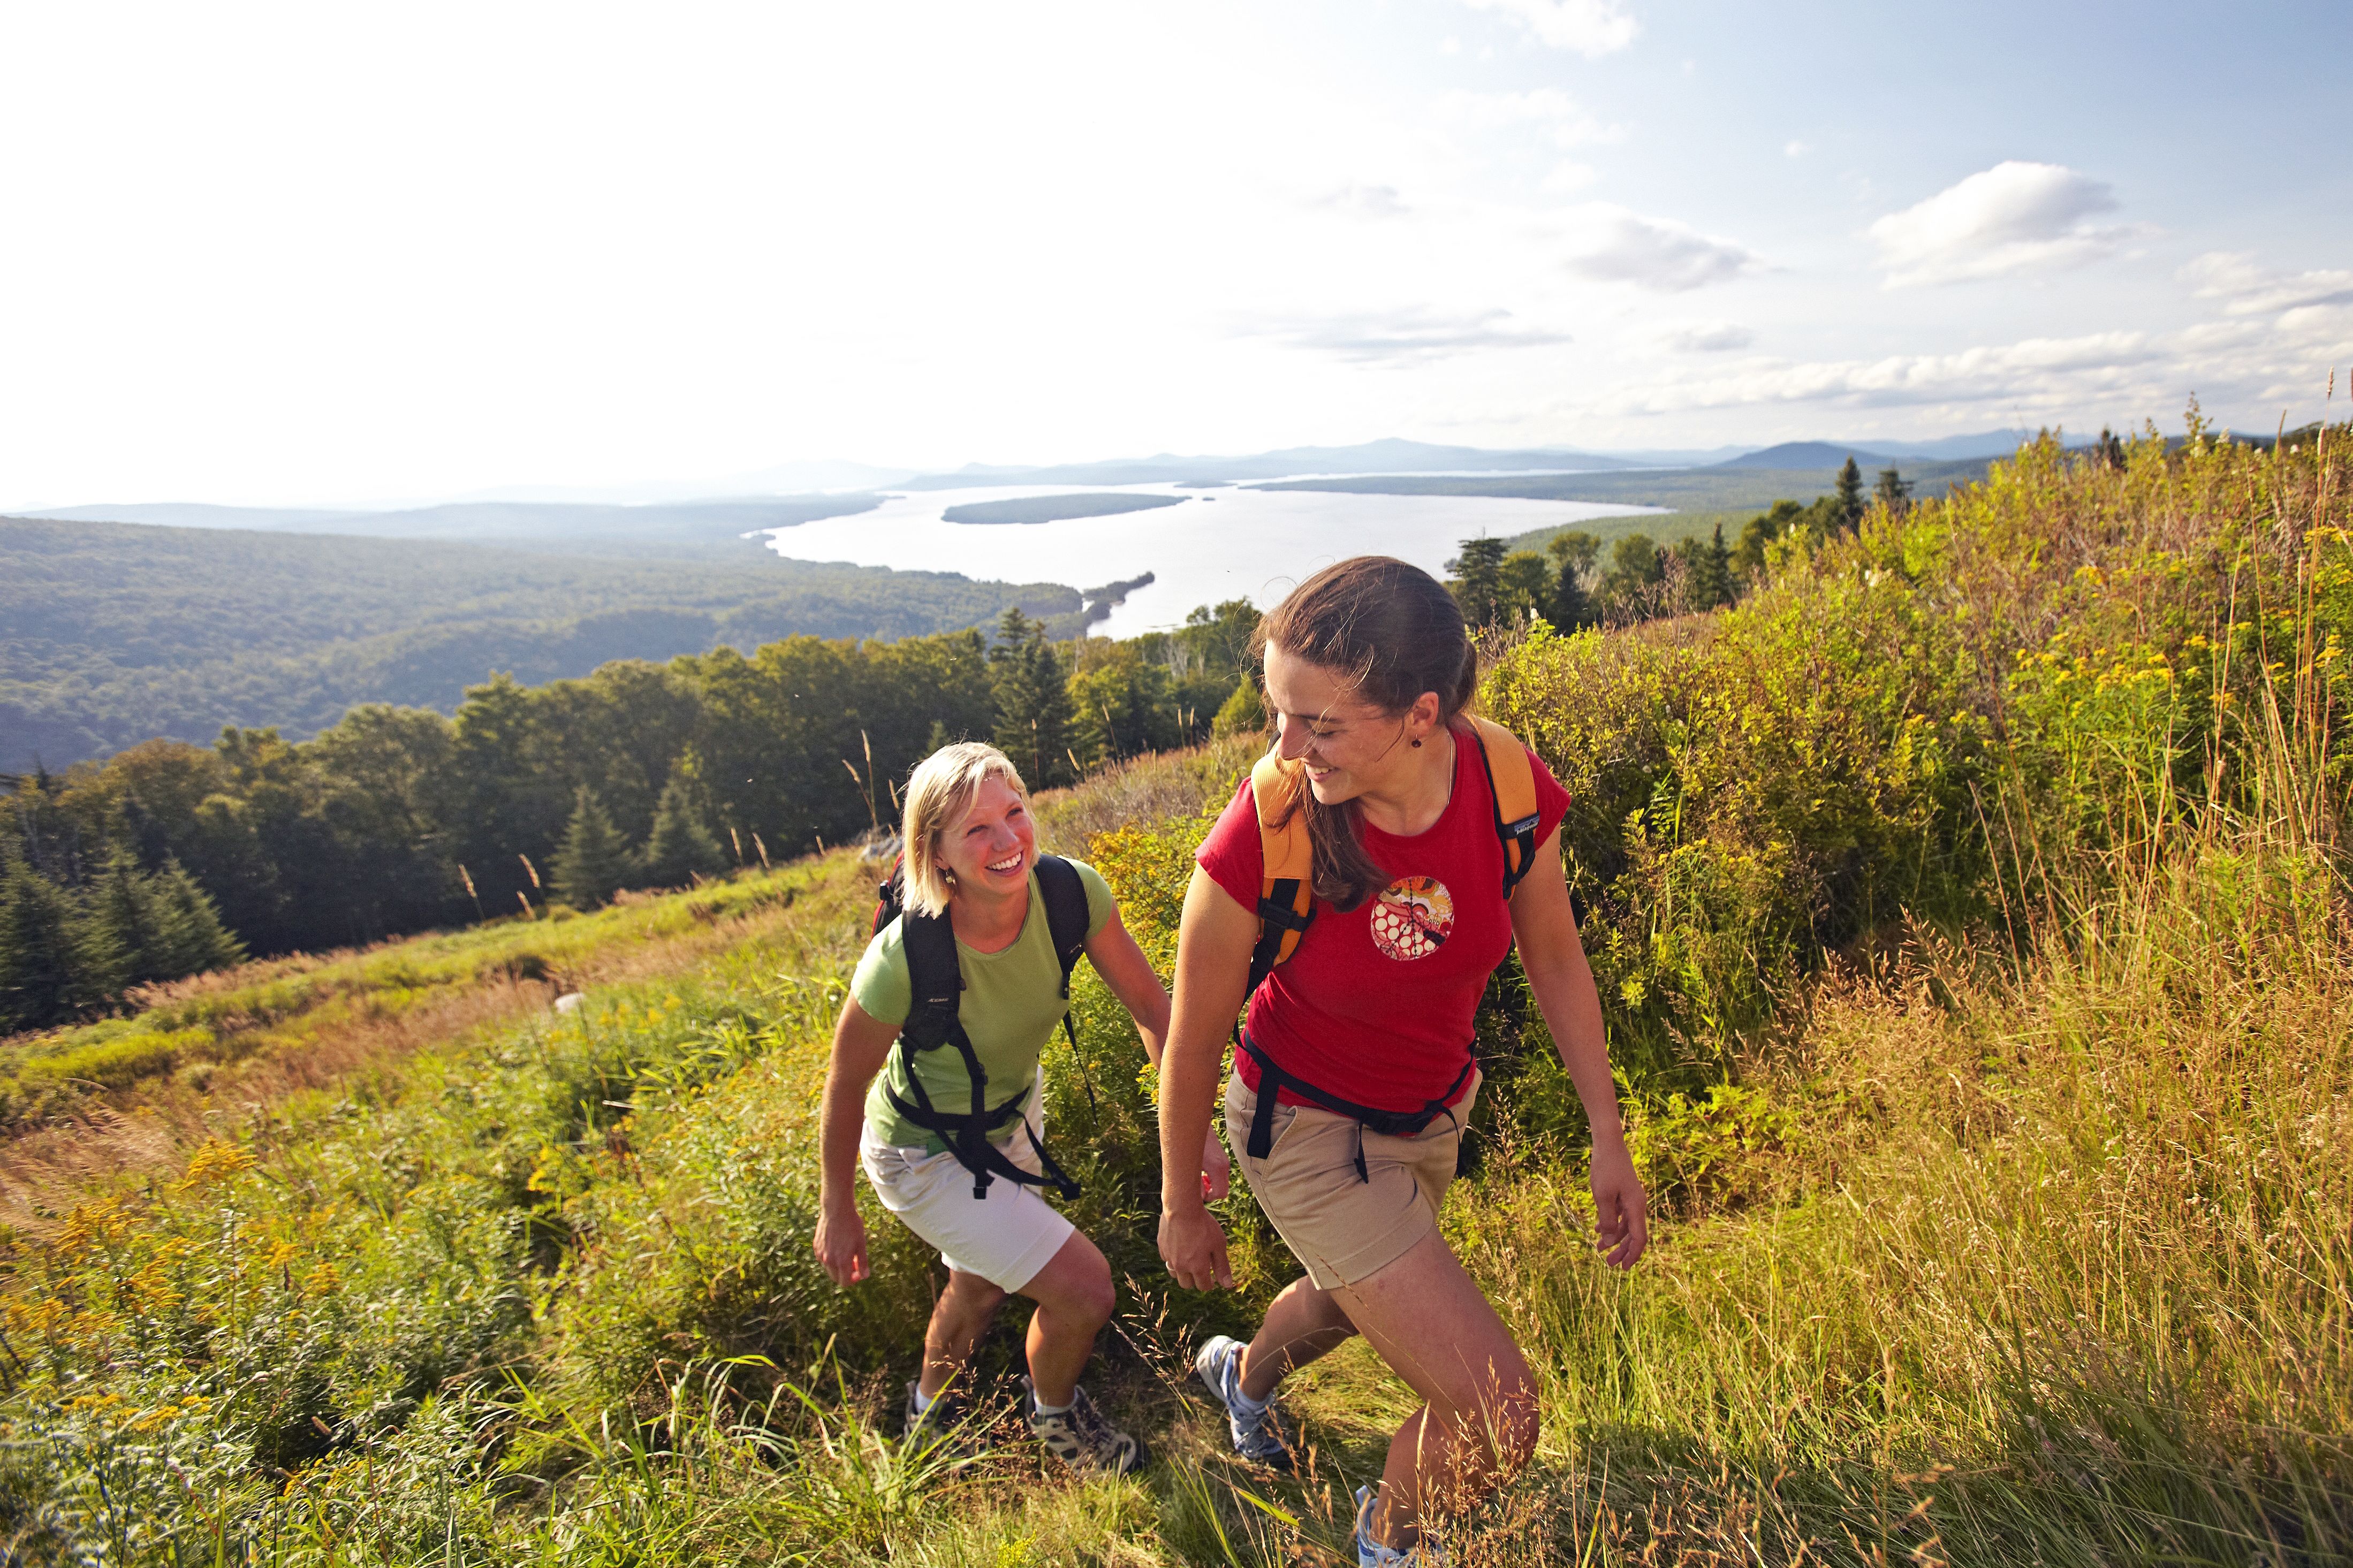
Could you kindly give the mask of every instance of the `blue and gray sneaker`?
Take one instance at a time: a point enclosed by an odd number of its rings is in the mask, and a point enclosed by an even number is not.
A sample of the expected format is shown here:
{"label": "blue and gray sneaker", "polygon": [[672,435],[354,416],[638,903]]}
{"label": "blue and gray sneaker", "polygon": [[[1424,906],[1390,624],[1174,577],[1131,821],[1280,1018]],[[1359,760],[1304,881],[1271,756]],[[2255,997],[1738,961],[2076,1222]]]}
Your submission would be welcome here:
{"label": "blue and gray sneaker", "polygon": [[1372,1510],[1379,1493],[1377,1485],[1359,1488],[1355,1495],[1357,1510],[1354,1541],[1359,1568],[1445,1568],[1451,1560],[1441,1545],[1427,1533],[1416,1546],[1402,1551],[1372,1542],[1368,1532]]}
{"label": "blue and gray sneaker", "polygon": [[1230,1440],[1236,1454],[1255,1463],[1286,1472],[1293,1468],[1294,1457],[1280,1432],[1271,1400],[1261,1403],[1250,1401],[1240,1387],[1243,1344],[1228,1336],[1214,1336],[1203,1344],[1195,1360],[1196,1372],[1228,1413]]}

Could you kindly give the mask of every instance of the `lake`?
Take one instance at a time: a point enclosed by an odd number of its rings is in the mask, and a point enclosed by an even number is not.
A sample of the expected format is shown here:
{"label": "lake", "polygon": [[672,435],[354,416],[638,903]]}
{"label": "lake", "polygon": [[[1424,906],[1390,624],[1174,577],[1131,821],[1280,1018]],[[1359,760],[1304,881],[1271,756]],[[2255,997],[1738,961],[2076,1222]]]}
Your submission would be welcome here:
{"label": "lake", "polygon": [[[1060,583],[1082,589],[1154,574],[1156,578],[1092,628],[1096,635],[1124,637],[1178,625],[1195,606],[1242,596],[1266,608],[1299,580],[1335,560],[1362,553],[1392,554],[1440,575],[1461,540],[1657,510],[1639,506],[1473,497],[1387,496],[1145,486],[1001,486],[894,496],[875,510],[771,531],[772,547],[787,558],[955,573],[977,579]],[[1184,504],[1122,514],[1018,526],[946,523],[944,510],[970,502],[1083,491],[1183,497]]]}

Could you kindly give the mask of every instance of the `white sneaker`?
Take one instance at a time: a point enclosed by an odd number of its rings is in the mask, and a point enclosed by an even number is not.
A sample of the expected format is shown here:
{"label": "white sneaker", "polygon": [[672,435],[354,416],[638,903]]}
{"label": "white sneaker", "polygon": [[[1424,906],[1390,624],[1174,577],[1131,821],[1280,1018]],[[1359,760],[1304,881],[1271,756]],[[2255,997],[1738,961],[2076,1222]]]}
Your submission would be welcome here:
{"label": "white sneaker", "polygon": [[1115,1427],[1101,1414],[1082,1387],[1074,1389],[1073,1403],[1066,1411],[1041,1413],[1030,1380],[1022,1378],[1024,1413],[1034,1434],[1055,1457],[1076,1471],[1123,1475],[1138,1468],[1148,1458],[1144,1445],[1134,1436]]}
{"label": "white sneaker", "polygon": [[1402,1551],[1372,1542],[1368,1534],[1372,1511],[1379,1491],[1376,1485],[1358,1489],[1355,1495],[1357,1506],[1355,1542],[1359,1568],[1445,1568],[1451,1560],[1441,1545],[1428,1533],[1413,1547]]}
{"label": "white sneaker", "polygon": [[1236,1453],[1248,1460],[1286,1472],[1293,1468],[1295,1458],[1281,1433],[1273,1413],[1271,1398],[1254,1409],[1240,1390],[1241,1362],[1245,1345],[1229,1336],[1214,1336],[1203,1344],[1195,1360],[1196,1372],[1229,1414],[1229,1438]]}

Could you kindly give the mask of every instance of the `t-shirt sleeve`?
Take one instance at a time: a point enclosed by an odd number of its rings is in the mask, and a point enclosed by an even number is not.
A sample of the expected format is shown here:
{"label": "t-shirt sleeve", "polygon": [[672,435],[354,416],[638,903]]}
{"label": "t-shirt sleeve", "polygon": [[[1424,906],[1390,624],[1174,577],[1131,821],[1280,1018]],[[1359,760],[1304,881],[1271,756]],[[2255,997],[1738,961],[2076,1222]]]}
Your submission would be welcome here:
{"label": "t-shirt sleeve", "polygon": [[1539,821],[1535,842],[1540,846],[1558,826],[1565,816],[1571,798],[1566,788],[1559,784],[1543,759],[1529,748],[1529,752]]}
{"label": "t-shirt sleeve", "polygon": [[876,1021],[893,1026],[903,1025],[912,1008],[912,983],[897,921],[893,921],[872,938],[855,969],[850,985],[851,995],[860,1008]]}
{"label": "t-shirt sleeve", "polygon": [[1116,901],[1107,883],[1098,871],[1088,863],[1073,859],[1070,862],[1078,874],[1084,889],[1088,906],[1087,935],[1090,940],[1102,931],[1116,910]]}
{"label": "t-shirt sleeve", "polygon": [[1196,855],[1196,861],[1218,885],[1245,909],[1256,914],[1262,890],[1263,852],[1251,783],[1246,777]]}

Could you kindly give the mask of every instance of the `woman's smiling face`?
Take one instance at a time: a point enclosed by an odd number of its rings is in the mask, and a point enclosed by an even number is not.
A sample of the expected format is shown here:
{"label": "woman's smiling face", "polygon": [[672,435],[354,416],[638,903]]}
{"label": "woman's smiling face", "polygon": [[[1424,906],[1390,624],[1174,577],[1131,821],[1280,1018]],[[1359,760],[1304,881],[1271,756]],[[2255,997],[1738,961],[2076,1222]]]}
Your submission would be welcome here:
{"label": "woman's smiling face", "polygon": [[999,775],[984,780],[967,808],[943,828],[939,859],[953,877],[956,893],[1011,893],[1024,886],[1036,857],[1035,828],[1023,798]]}
{"label": "woman's smiling face", "polygon": [[1303,762],[1314,798],[1325,805],[1342,804],[1379,787],[1405,764],[1410,741],[1426,738],[1438,722],[1439,706],[1436,693],[1424,693],[1402,714],[1389,713],[1355,696],[1340,674],[1271,644],[1264,654],[1265,695],[1282,758]]}

